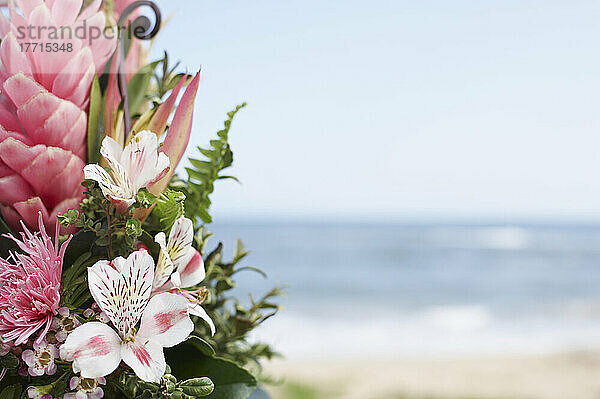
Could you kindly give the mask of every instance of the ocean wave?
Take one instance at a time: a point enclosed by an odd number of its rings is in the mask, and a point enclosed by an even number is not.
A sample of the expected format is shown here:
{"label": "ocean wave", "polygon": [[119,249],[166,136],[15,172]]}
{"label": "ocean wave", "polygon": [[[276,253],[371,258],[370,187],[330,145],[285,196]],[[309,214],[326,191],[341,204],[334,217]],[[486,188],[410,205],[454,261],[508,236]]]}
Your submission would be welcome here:
{"label": "ocean wave", "polygon": [[468,331],[482,329],[489,325],[492,318],[491,311],[486,307],[482,305],[465,305],[463,306],[437,306],[426,309],[423,313],[423,322],[430,325],[434,328],[451,331]]}
{"label": "ocean wave", "polygon": [[484,306],[478,305],[456,306],[427,307],[409,314],[390,311],[369,313],[359,309],[348,309],[348,313],[316,316],[307,313],[285,312],[268,323],[268,328],[261,328],[253,335],[252,340],[270,342],[287,358],[354,358],[358,356],[376,358],[421,357],[441,358],[459,356],[542,354],[572,350],[600,348],[600,324],[591,319],[563,320],[554,318],[526,317],[513,319],[497,318]]}
{"label": "ocean wave", "polygon": [[442,227],[432,228],[427,235],[434,247],[441,248],[482,249],[511,250],[523,250],[529,248],[531,243],[531,235],[525,228],[505,226],[493,227],[474,227],[462,228],[455,227],[449,228]]}

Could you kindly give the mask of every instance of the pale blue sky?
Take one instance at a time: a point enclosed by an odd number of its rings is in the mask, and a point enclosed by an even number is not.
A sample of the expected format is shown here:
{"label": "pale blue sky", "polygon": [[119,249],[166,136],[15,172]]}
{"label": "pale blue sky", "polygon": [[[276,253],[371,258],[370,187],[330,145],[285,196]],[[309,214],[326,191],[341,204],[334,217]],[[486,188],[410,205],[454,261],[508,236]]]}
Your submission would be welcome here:
{"label": "pale blue sky", "polygon": [[600,219],[600,7],[599,1],[343,1],[263,1],[157,0],[165,13],[173,16],[155,44],[156,55],[165,48],[191,72],[202,66],[203,76],[197,103],[193,144],[206,144],[220,126],[227,110],[244,100],[250,103],[236,121],[230,137],[236,156],[234,173],[243,183],[224,182],[216,187],[214,211],[223,218],[233,217],[318,218],[386,219],[487,217],[502,218]]}

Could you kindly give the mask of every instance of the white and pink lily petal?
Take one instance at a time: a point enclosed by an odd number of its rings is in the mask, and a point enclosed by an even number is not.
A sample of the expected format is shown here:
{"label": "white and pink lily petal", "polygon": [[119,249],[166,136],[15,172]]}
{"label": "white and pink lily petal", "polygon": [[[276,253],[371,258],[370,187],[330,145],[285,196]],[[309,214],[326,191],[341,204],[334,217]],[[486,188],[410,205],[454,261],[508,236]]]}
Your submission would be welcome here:
{"label": "white and pink lily petal", "polygon": [[135,203],[137,194],[140,189],[147,187],[162,179],[170,171],[170,159],[163,153],[158,153],[159,145],[157,135],[149,131],[141,131],[124,148],[111,137],[105,137],[102,143],[101,152],[110,169],[110,173],[106,172],[101,166],[95,164],[87,165],[84,169],[85,178],[97,181],[100,186],[105,197],[113,203],[119,212],[124,213],[129,207]]}
{"label": "white and pink lily petal", "polygon": [[119,257],[111,261],[100,261],[88,269],[88,283],[91,294],[97,304],[117,329],[121,335],[123,339],[127,339],[132,329],[140,319],[150,299],[152,284],[154,276],[154,261],[151,255],[146,251],[140,250],[129,255],[127,259]]}
{"label": "white and pink lily petal", "polygon": [[193,224],[191,220],[182,216],[175,221],[170,231],[168,240],[167,242],[165,233],[161,232],[155,236],[155,240],[159,245],[161,249],[158,260],[153,284],[153,288],[157,289],[163,286],[169,279],[173,272],[185,267],[192,257],[195,251],[192,246],[194,233],[193,228]]}
{"label": "white and pink lily petal", "polygon": [[[185,257],[176,258],[175,262],[170,262],[178,267],[169,269],[161,268],[159,271],[160,259],[155,277],[153,294],[164,292],[170,292],[175,293],[185,298],[188,302],[188,310],[190,314],[198,316],[208,324],[211,330],[211,334],[214,335],[216,331],[214,323],[201,305],[206,297],[206,291],[202,289],[194,291],[189,289],[198,285],[205,279],[205,270],[203,260],[201,254],[191,246],[191,234],[190,232],[190,237],[189,250],[182,250],[181,253],[186,253]],[[186,229],[187,222],[176,222],[173,227],[170,235],[175,238],[185,236],[179,229]],[[157,241],[162,247],[161,253],[167,254],[165,257],[169,259],[169,246],[164,246],[160,241],[160,237],[157,237]],[[193,232],[190,219],[184,219],[189,222],[190,228]],[[162,277],[157,281],[158,273],[162,273]],[[186,240],[173,240],[176,242],[182,242]],[[170,236],[169,244],[171,243],[172,239]],[[177,270],[171,273],[172,269]]]}
{"label": "white and pink lily petal", "polygon": [[61,347],[61,357],[65,360],[73,362],[73,369],[75,373],[80,372],[83,378],[99,378],[111,374],[119,365],[121,360],[131,368],[139,378],[147,382],[159,382],[166,369],[166,364],[163,348],[177,345],[185,340],[194,329],[193,323],[189,317],[187,309],[187,302],[181,296],[169,293],[163,293],[152,298],[144,312],[139,332],[123,340],[116,331],[107,325],[99,322],[89,322],[77,328],[68,336],[67,340]]}
{"label": "white and pink lily petal", "polygon": [[[131,367],[139,378],[149,382],[158,382],[164,373],[166,365],[162,348],[176,345],[184,340],[192,331],[194,326],[188,314],[188,304],[184,297],[170,293],[163,293],[150,298],[154,271],[154,261],[147,251],[142,250],[132,253],[127,259],[117,258],[111,262],[101,261],[88,269],[88,277],[90,292],[100,308],[107,316],[119,332],[103,323],[91,322],[76,328],[67,338],[61,349],[61,357],[73,362],[73,370],[85,378],[99,378],[109,374],[116,369],[122,360]],[[134,328],[141,318],[140,330],[136,332]]]}
{"label": "white and pink lily petal", "polygon": [[166,364],[162,348],[174,346],[184,341],[194,329],[194,325],[188,314],[187,303],[183,297],[169,293],[164,293],[159,295],[152,297],[143,315],[139,331],[129,342],[123,343],[121,350],[123,361],[132,368],[139,378],[148,382],[158,382],[165,372]]}

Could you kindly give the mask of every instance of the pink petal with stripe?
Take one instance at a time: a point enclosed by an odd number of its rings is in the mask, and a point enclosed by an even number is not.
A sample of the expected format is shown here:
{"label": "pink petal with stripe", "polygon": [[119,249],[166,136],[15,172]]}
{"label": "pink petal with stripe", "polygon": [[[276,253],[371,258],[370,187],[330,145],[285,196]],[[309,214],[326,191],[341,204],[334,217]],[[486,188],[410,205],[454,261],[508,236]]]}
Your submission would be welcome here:
{"label": "pink petal with stripe", "polygon": [[105,261],[100,261],[88,269],[88,279],[90,292],[98,305],[107,315],[119,331],[123,338],[129,337],[131,330],[140,318],[150,298],[152,282],[154,275],[154,262],[148,251],[135,251],[126,259],[119,257],[111,262]]}
{"label": "pink petal with stripe", "polygon": [[162,346],[158,343],[152,340],[145,342],[136,339],[135,341],[122,344],[121,354],[124,362],[131,367],[137,376],[144,381],[149,382],[159,382],[165,372],[166,364]]}
{"label": "pink petal with stripe", "polygon": [[179,270],[181,285],[181,287],[186,288],[194,287],[199,284],[204,280],[206,275],[202,256],[196,249],[192,249],[193,253],[192,257],[185,267]]}
{"label": "pink petal with stripe", "polygon": [[179,295],[170,293],[162,293],[151,298],[143,315],[141,321],[140,329],[136,337],[137,340],[151,340],[157,342],[164,347],[172,347],[184,341],[194,329],[194,325],[188,314],[188,301],[183,297]]}
{"label": "pink petal with stripe", "polygon": [[73,362],[73,370],[75,373],[80,372],[82,377],[87,378],[97,378],[105,376],[111,373],[117,368],[121,361],[121,339],[114,330],[105,324],[97,322],[89,322],[78,327],[68,335],[66,340],[59,350],[62,358]]}

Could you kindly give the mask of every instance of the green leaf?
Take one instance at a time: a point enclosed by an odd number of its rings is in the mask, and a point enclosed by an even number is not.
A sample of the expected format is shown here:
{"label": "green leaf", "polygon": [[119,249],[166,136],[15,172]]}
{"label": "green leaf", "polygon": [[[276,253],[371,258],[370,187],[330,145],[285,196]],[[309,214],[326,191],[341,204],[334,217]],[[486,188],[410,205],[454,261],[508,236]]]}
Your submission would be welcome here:
{"label": "green leaf", "polygon": [[146,65],[139,70],[131,79],[128,85],[129,101],[129,105],[132,115],[139,111],[139,109],[143,102],[153,74],[158,64],[163,60],[159,60]]}
{"label": "green leaf", "polygon": [[21,385],[17,384],[13,385],[11,385],[5,388],[0,394],[0,399],[19,399],[19,398],[21,394]]}
{"label": "green leaf", "polygon": [[12,369],[16,369],[19,365],[19,360],[15,354],[9,352],[8,354],[0,358],[0,368]]}
{"label": "green leaf", "polygon": [[141,236],[143,231],[142,228],[141,222],[138,220],[133,219],[131,220],[127,220],[126,225],[126,234],[130,237],[134,239],[136,239]]}
{"label": "green leaf", "polygon": [[256,388],[257,384],[256,379],[246,370],[240,367],[231,361],[221,358],[203,356],[199,350],[193,345],[187,342],[185,342],[177,346],[166,351],[167,361],[171,365],[172,373],[179,379],[186,379],[202,377],[208,377],[214,383],[214,391],[206,398],[215,399],[245,399],[249,397]]}
{"label": "green leaf", "polygon": [[233,264],[237,263],[249,254],[248,250],[247,252],[241,239],[236,239],[235,250],[234,248]]}
{"label": "green leaf", "polygon": [[9,227],[5,222],[1,216],[0,219],[0,257],[5,258],[9,256],[9,252],[17,248],[15,242],[8,238],[4,237],[5,234],[13,234],[12,230]]}
{"label": "green leaf", "polygon": [[210,394],[214,391],[214,385],[210,378],[206,377],[202,377],[200,378],[195,378],[184,381],[180,385],[180,386],[184,394],[189,395],[195,397],[201,397],[206,396]]}
{"label": "green leaf", "polygon": [[[175,88],[182,78],[186,77],[186,83],[184,83],[184,86],[186,86],[190,83],[194,76],[182,73],[180,73],[176,75],[172,77],[171,77],[169,81],[164,88],[164,91],[167,92],[172,90]],[[167,63],[163,64],[167,66]]]}
{"label": "green leaf", "polygon": [[64,306],[72,306],[82,293],[86,291],[81,289],[81,283],[85,283],[86,279],[86,270],[96,259],[91,258],[91,253],[87,252],[82,255],[74,262],[69,265],[63,272],[63,292],[61,296],[61,301]]}
{"label": "green leaf", "polygon": [[99,81],[97,77],[95,77],[92,84],[90,99],[90,103],[88,121],[88,133],[87,137],[88,153],[88,163],[98,163],[100,156],[101,131],[100,126],[101,115],[103,112],[103,106],[102,95]]}
{"label": "green leaf", "polygon": [[91,248],[93,243],[95,243],[96,237],[95,233],[88,231],[83,231],[83,230],[76,233],[71,240],[68,245],[66,250],[63,265],[73,265],[81,256],[85,254],[89,254]]}
{"label": "green leaf", "polygon": [[0,234],[11,234],[13,233],[9,226],[6,223],[2,217],[0,217]]}
{"label": "green leaf", "polygon": [[247,104],[243,103],[227,114],[228,118],[224,123],[224,128],[217,133],[218,139],[210,140],[210,148],[206,149],[198,147],[199,152],[207,158],[203,160],[190,158],[191,167],[186,168],[188,176],[187,186],[188,190],[188,197],[186,204],[187,216],[194,220],[199,218],[205,223],[209,223],[213,221],[208,211],[211,205],[210,196],[214,190],[214,184],[216,180],[233,179],[238,180],[231,176],[220,175],[221,171],[231,166],[233,162],[233,153],[228,142],[228,135],[233,119],[239,110]]}
{"label": "green leaf", "polygon": [[136,198],[138,203],[140,207],[146,209],[151,207],[156,203],[157,199],[157,197],[153,194],[149,192],[146,188],[143,188],[139,190]]}
{"label": "green leaf", "polygon": [[199,351],[205,356],[207,356],[211,357],[215,355],[215,351],[211,345],[206,341],[198,336],[193,336],[192,334],[186,341],[186,343],[191,345]]}
{"label": "green leaf", "polygon": [[185,194],[179,191],[170,190],[166,190],[159,198],[153,211],[153,215],[159,218],[162,230],[169,231],[175,221],[185,213],[185,209],[184,205],[186,198]]}

